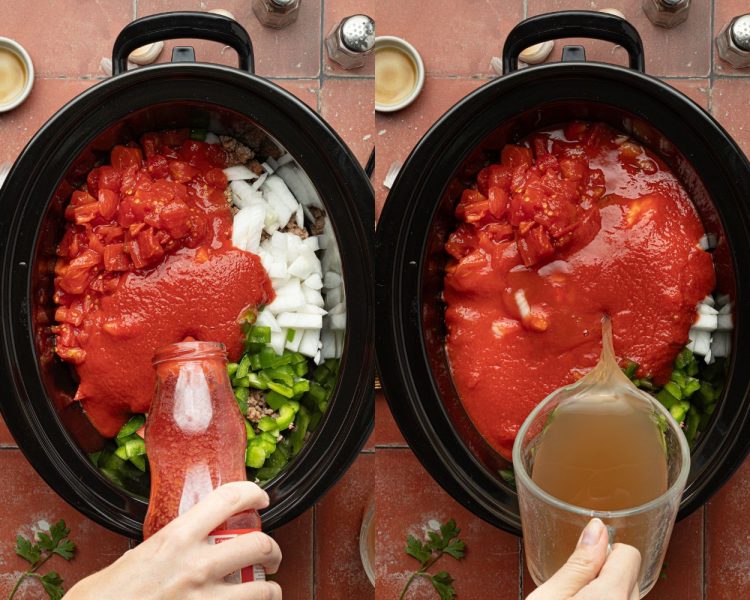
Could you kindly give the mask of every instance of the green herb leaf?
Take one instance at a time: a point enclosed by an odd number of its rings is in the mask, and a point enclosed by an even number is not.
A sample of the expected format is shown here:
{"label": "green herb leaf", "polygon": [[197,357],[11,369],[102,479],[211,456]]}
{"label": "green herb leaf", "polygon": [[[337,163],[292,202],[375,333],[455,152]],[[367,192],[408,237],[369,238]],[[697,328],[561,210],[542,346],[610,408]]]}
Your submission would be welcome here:
{"label": "green herb leaf", "polygon": [[430,580],[434,588],[440,596],[441,600],[452,600],[457,596],[452,584],[454,580],[446,571],[441,571],[431,577]]}
{"label": "green herb leaf", "polygon": [[66,560],[72,559],[76,549],[76,544],[67,538],[70,532],[64,521],[60,520],[52,526],[48,532],[36,532],[37,544],[21,535],[17,536],[15,552],[31,564],[29,570],[21,574],[15,583],[8,600],[13,600],[23,581],[30,577],[37,579],[43,587],[51,600],[61,600],[64,594],[64,590],[62,586],[63,580],[55,570],[43,575],[36,573],[49,559],[56,555]]}
{"label": "green herb leaf", "polygon": [[415,580],[421,577],[428,578],[441,600],[452,600],[457,596],[453,586],[453,579],[447,571],[441,571],[433,575],[427,572],[445,553],[457,560],[464,558],[466,549],[465,544],[459,537],[460,530],[457,526],[455,520],[452,519],[440,525],[438,529],[430,528],[426,530],[426,541],[420,541],[412,535],[407,536],[406,553],[420,562],[420,568],[409,576],[400,595],[398,600],[404,600],[408,589]]}
{"label": "green herb leaf", "polygon": [[409,535],[407,539],[406,553],[419,561],[423,566],[431,557],[431,550],[413,536]]}
{"label": "green herb leaf", "polygon": [[41,549],[37,544],[33,544],[30,540],[20,535],[17,536],[15,551],[15,553],[23,558],[32,565],[40,559],[41,555]]}
{"label": "green herb leaf", "polygon": [[57,572],[51,571],[38,579],[41,583],[51,600],[61,600],[64,594],[64,590],[62,586],[63,581]]}

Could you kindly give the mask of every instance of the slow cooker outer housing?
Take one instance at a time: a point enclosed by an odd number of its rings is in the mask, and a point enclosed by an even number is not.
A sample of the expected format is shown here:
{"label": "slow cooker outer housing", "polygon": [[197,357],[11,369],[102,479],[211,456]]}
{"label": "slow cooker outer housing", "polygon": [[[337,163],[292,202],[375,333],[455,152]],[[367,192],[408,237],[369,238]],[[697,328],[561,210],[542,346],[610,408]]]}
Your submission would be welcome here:
{"label": "slow cooker outer housing", "polygon": [[520,521],[515,491],[497,472],[506,466],[479,435],[463,409],[452,381],[444,347],[445,330],[441,297],[445,254],[442,246],[454,226],[453,211],[461,186],[462,174],[485,155],[542,127],[576,119],[606,122],[640,140],[664,157],[689,191],[707,230],[719,236],[719,246],[714,253],[719,293],[728,293],[734,302],[735,331],[728,383],[713,419],[692,454],[692,471],[681,505],[680,517],[684,517],[707,500],[741,464],[750,449],[749,391],[750,372],[737,361],[750,350],[745,324],[750,316],[750,273],[746,266],[750,258],[750,164],[731,137],[706,112],[675,89],[640,72],[621,67],[580,61],[549,64],[513,72],[483,86],[456,104],[428,131],[411,153],[391,190],[376,231],[376,317],[381,324],[376,345],[379,370],[387,399],[400,429],[427,470],[453,497],[486,521],[520,536]]}
{"label": "slow cooker outer housing", "polygon": [[48,369],[53,357],[41,355],[40,321],[49,317],[51,299],[32,295],[40,278],[49,277],[59,219],[51,214],[54,194],[63,178],[76,168],[74,163],[101,134],[136,115],[161,128],[190,126],[183,115],[203,112],[234,115],[237,121],[255,123],[288,150],[313,184],[323,203],[336,236],[343,271],[348,319],[339,381],[324,421],[298,458],[270,485],[271,507],[263,513],[264,529],[276,528],[306,510],[344,473],[366,440],[374,422],[372,381],[374,366],[371,236],[367,229],[373,218],[373,192],[367,177],[347,146],[323,120],[295,97],[268,81],[232,68],[207,64],[173,63],[138,69],[106,80],[72,100],[45,124],[21,153],[0,193],[0,305],[2,413],[20,448],[45,481],[78,510],[116,532],[139,538],[147,503],[108,482],[89,462],[79,444],[91,437],[82,418],[55,407],[57,369]]}

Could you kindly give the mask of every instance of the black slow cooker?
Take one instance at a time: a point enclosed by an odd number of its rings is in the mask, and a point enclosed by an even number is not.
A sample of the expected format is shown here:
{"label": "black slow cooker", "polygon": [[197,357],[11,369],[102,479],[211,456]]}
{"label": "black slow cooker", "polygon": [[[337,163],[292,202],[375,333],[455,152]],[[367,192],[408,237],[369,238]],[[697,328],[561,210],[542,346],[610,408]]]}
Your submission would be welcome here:
{"label": "black slow cooker", "polygon": [[[750,350],[746,324],[750,316],[750,163],[724,129],[707,113],[680,92],[644,73],[643,47],[637,31],[624,19],[600,13],[579,11],[544,14],[522,22],[508,35],[503,52],[504,75],[465,97],[434,124],[410,153],[389,195],[376,232],[376,317],[378,321],[377,357],[382,383],[390,406],[401,431],[427,470],[447,492],[477,515],[496,526],[520,535],[520,520],[515,489],[506,479],[508,464],[488,446],[466,415],[454,386],[444,347],[445,329],[441,296],[445,261],[444,243],[454,226],[453,214],[463,175],[504,146],[540,128],[573,120],[601,121],[627,133],[663,157],[690,194],[707,232],[719,241],[713,253],[717,277],[717,294],[727,294],[734,304],[735,329],[725,388],[717,409],[692,452],[692,466],[679,517],[686,516],[713,495],[743,461],[750,449],[750,371],[738,360]],[[524,48],[547,40],[572,37],[603,39],[623,46],[629,54],[629,68],[585,61],[584,49],[576,46],[564,49],[562,62],[517,70],[518,55]]]}
{"label": "black slow cooker", "polygon": [[[347,469],[367,439],[373,423],[373,317],[371,237],[368,230],[373,220],[373,193],[368,178],[341,138],[315,113],[288,92],[254,74],[252,43],[246,31],[235,21],[215,14],[186,12],[152,15],[129,24],[117,38],[113,52],[113,77],[89,89],[62,108],[35,135],[15,163],[0,193],[0,298],[2,415],[22,451],[47,483],[69,503],[105,527],[132,537],[140,537],[148,500],[113,485],[93,467],[85,455],[102,443],[77,404],[65,405],[75,387],[70,368],[53,355],[48,327],[53,319],[52,286],[56,245],[62,232],[62,212],[72,190],[90,168],[116,144],[135,139],[145,131],[195,126],[242,139],[242,132],[262,130],[295,159],[292,163],[307,204],[317,204],[327,212],[323,263],[341,265],[347,309],[347,322],[339,379],[324,419],[301,453],[268,487],[272,506],[263,513],[264,529],[276,528],[310,507]],[[172,62],[125,72],[129,52],[156,40],[198,38],[226,43],[238,52],[240,69],[194,62],[194,54],[189,46],[175,49]]]}

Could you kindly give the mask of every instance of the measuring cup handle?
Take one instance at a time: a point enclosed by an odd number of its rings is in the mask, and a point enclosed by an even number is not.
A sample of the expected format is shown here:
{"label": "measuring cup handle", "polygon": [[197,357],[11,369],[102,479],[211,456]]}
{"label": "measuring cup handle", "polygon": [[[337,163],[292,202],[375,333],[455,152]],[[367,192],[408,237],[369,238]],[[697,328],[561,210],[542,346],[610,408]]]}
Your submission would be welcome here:
{"label": "measuring cup handle", "polygon": [[591,11],[561,11],[538,15],[522,21],[508,34],[503,49],[503,74],[510,73],[518,69],[518,58],[522,51],[529,47],[546,41],[563,38],[580,37],[608,41],[624,47],[628,53],[630,67],[641,72],[645,72],[645,61],[642,40],[634,26],[624,19],[610,14]]}
{"label": "measuring cup handle", "polygon": [[170,12],[147,16],[129,23],[119,34],[113,46],[112,65],[113,75],[117,75],[127,70],[127,59],[131,52],[142,46],[159,41],[175,39],[200,39],[219,42],[231,47],[239,54],[239,67],[253,75],[254,71],[254,60],[253,45],[248,33],[236,20],[220,15],[202,12]]}

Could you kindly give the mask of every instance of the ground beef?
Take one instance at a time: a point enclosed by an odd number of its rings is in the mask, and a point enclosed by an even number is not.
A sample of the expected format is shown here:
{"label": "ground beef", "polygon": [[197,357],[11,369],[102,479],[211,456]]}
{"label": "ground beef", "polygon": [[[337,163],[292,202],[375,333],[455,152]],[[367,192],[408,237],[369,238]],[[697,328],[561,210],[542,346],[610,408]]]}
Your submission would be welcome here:
{"label": "ground beef", "polygon": [[326,212],[322,209],[312,205],[308,207],[314,219],[314,222],[309,228],[310,233],[315,236],[323,234],[325,226]]}
{"label": "ground beef", "polygon": [[251,160],[246,166],[257,175],[261,175],[264,171],[262,164],[257,160]]}
{"label": "ground beef", "polygon": [[243,165],[249,162],[255,157],[255,153],[252,149],[236,140],[235,138],[228,136],[219,136],[221,144],[227,154],[227,163],[230,165]]}
{"label": "ground beef", "polygon": [[281,150],[276,145],[270,138],[265,138],[262,143],[260,147],[260,154],[274,159],[275,160],[279,158],[282,154]]}
{"label": "ground beef", "polygon": [[298,236],[302,239],[307,239],[309,235],[308,231],[303,227],[298,226],[296,222],[296,217],[293,215],[285,227],[280,231],[286,233],[291,233]]}
{"label": "ground beef", "polygon": [[263,393],[258,390],[251,390],[248,398],[246,418],[251,422],[257,424],[263,416],[270,416],[274,414],[274,411],[265,402]]}

